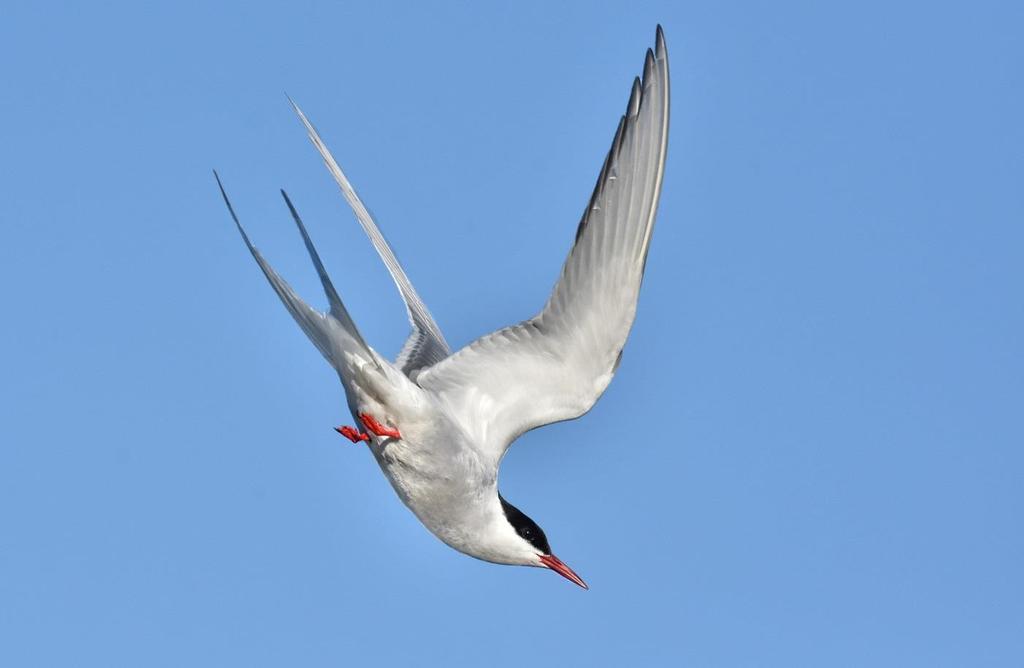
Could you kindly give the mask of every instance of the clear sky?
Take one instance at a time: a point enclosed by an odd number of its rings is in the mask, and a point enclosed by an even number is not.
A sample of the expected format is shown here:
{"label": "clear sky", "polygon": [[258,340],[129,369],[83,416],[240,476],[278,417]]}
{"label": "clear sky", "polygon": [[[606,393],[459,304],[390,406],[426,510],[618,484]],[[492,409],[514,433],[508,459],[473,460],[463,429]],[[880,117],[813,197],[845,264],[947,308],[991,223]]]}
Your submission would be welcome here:
{"label": "clear sky", "polygon": [[[0,362],[0,664],[7,666],[348,666],[365,665],[1024,666],[1024,349],[1024,91],[1024,10],[1015,2],[515,3],[408,3],[8,2],[0,14],[0,274],[5,290]],[[665,27],[672,67],[673,113],[667,175],[637,320],[616,381],[586,418],[532,432],[513,447],[503,466],[502,493],[544,526],[554,550],[592,585],[588,593],[542,570],[493,566],[458,554],[434,539],[398,501],[368,454],[331,431],[349,419],[337,379],[278,303],[230,223],[209,170],[217,167],[257,245],[300,292],[322,305],[319,285],[276,189],[288,188],[363,333],[379,350],[396,353],[407,331],[398,295],[286,104],[286,91],[305,108],[368,203],[453,346],[534,314],[552,286],[657,22]]]}

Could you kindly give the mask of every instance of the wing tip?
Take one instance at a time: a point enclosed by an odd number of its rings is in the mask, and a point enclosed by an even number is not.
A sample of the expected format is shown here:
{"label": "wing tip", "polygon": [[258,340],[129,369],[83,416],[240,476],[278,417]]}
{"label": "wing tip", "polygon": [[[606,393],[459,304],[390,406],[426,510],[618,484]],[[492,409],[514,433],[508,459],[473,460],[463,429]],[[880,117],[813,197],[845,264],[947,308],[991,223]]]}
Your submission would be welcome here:
{"label": "wing tip", "polygon": [[637,116],[640,110],[642,94],[642,84],[639,77],[634,77],[633,85],[627,107],[627,114],[631,119]]}
{"label": "wing tip", "polygon": [[645,84],[653,80],[652,75],[654,71],[656,64],[654,53],[652,49],[648,48],[645,55],[645,60],[643,68],[643,74],[642,78]]}
{"label": "wing tip", "polygon": [[668,77],[668,70],[669,68],[666,42],[661,25],[659,24],[656,30],[655,58],[660,68],[662,77],[667,85]]}

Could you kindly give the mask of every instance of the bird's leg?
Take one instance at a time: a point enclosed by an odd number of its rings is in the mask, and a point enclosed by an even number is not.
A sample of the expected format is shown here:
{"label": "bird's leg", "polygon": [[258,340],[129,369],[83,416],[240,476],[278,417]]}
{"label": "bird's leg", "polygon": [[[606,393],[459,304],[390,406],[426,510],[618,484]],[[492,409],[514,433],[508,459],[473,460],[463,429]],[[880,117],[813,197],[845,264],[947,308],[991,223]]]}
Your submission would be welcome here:
{"label": "bird's leg", "polygon": [[367,428],[372,433],[379,437],[389,437],[397,439],[401,438],[400,432],[396,429],[392,429],[385,427],[369,414],[363,413],[358,416],[359,418]]}
{"label": "bird's leg", "polygon": [[352,427],[348,426],[343,426],[334,428],[338,433],[347,438],[354,443],[363,442],[369,442],[369,436],[367,433],[358,431]]}

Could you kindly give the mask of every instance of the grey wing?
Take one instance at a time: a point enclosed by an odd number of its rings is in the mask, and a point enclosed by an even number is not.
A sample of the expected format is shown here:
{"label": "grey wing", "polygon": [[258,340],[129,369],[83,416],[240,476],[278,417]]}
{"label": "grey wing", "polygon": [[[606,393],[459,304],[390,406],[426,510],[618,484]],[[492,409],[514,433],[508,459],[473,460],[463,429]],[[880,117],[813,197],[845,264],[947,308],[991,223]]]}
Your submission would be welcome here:
{"label": "grey wing", "polygon": [[395,363],[405,375],[412,376],[421,369],[437,363],[449,355],[450,349],[434,319],[414,288],[374,220],[316,130],[299,107],[289,99],[294,109],[307,131],[308,135],[356,216],[358,221],[389,271],[405,303],[412,330]]}
{"label": "grey wing", "polygon": [[483,337],[420,374],[416,382],[442,399],[487,453],[499,460],[514,438],[535,427],[580,416],[591,408],[611,381],[633,322],[663,178],[669,123],[669,69],[664,38],[659,25],[655,50],[647,52],[642,80],[636,79],[627,105],[563,270],[544,309],[534,318]]}

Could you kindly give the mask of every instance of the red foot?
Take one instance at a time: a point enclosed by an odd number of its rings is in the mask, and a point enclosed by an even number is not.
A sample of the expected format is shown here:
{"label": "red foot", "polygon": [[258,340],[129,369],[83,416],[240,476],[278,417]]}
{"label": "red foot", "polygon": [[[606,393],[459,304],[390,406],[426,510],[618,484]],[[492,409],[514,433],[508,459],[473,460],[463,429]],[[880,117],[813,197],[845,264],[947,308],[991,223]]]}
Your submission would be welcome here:
{"label": "red foot", "polygon": [[348,426],[343,426],[334,428],[338,433],[347,438],[354,443],[363,442],[369,442],[369,436],[367,433],[358,431],[352,427]]}
{"label": "red foot", "polygon": [[359,419],[364,423],[369,431],[380,437],[389,437],[397,439],[401,438],[400,432],[396,429],[390,429],[383,426],[378,421],[368,414],[363,413],[359,415]]}

